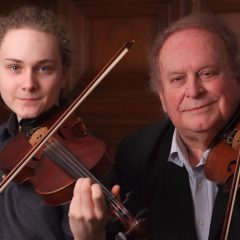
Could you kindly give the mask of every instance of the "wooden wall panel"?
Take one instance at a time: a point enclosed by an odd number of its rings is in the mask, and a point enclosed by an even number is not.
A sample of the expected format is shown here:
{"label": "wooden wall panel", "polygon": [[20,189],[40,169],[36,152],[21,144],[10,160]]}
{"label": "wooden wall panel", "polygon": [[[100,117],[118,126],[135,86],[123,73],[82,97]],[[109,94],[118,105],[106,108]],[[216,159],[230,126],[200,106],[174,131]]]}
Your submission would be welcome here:
{"label": "wooden wall panel", "polygon": [[74,95],[98,72],[124,42],[134,39],[136,41],[133,47],[125,57],[103,81],[78,109],[79,114],[84,120],[90,129],[98,136],[105,140],[112,154],[114,154],[116,145],[123,137],[136,130],[146,125],[159,121],[162,115],[158,99],[149,91],[148,86],[149,79],[148,74],[148,52],[155,34],[157,30],[162,28],[181,15],[180,1],[110,1],[73,1],[77,9],[77,14],[82,27],[79,31],[79,40],[82,44],[83,51],[85,56],[76,57],[79,61],[81,68],[79,78],[75,79],[72,85],[74,85]]}
{"label": "wooden wall panel", "polygon": [[40,7],[52,9],[54,12],[57,8],[56,7],[58,4],[58,0],[45,1],[35,0],[1,0],[0,9],[0,13],[5,14],[13,9],[15,9],[24,5],[33,5],[40,6]]}
{"label": "wooden wall panel", "polygon": [[222,12],[226,13],[231,12],[240,12],[240,0],[203,0],[203,4],[207,7],[213,12],[217,13]]}
{"label": "wooden wall panel", "polygon": [[199,0],[194,3],[198,6],[198,11],[208,11],[212,12],[217,15],[224,20],[235,33],[239,40],[239,44],[240,42],[240,30],[239,26],[240,20],[240,0]]}

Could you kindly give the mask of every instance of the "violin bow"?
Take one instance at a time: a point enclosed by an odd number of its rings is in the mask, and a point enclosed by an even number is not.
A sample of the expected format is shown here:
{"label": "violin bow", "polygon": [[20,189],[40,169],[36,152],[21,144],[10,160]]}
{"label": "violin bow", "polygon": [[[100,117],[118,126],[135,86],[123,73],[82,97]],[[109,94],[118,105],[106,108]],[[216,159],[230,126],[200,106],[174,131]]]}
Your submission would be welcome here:
{"label": "violin bow", "polygon": [[3,179],[0,183],[0,194],[8,185],[20,172],[34,156],[50,139],[68,118],[80,105],[87,97],[105,77],[117,64],[126,54],[135,42],[134,40],[125,43],[113,56],[97,75],[93,79],[87,86],[77,97],[69,106],[63,113],[49,129],[43,139],[42,139],[33,147],[31,149],[21,160]]}

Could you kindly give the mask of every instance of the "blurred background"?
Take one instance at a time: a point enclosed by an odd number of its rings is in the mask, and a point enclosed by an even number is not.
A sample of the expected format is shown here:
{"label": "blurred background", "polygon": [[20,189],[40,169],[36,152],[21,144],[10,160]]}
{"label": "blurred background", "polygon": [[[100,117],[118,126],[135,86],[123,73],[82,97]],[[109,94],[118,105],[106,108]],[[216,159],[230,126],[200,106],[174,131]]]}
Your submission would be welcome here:
{"label": "blurred background", "polygon": [[[215,13],[225,20],[240,38],[240,0],[1,0],[0,9],[0,14],[6,14],[11,10],[23,5],[35,5],[52,10],[64,20],[71,38],[73,46],[73,62],[71,70],[71,80],[69,84],[68,95],[69,99],[75,98],[101,69],[121,46],[127,41],[134,39],[135,43],[131,50],[79,107],[77,113],[84,121],[90,131],[106,142],[110,153],[114,155],[118,143],[127,135],[147,125],[159,122],[163,115],[158,98],[151,93],[148,85],[149,79],[148,52],[157,31],[162,29],[175,20],[192,12],[202,11]],[[0,122],[5,121],[10,113],[2,103],[0,107]]]}

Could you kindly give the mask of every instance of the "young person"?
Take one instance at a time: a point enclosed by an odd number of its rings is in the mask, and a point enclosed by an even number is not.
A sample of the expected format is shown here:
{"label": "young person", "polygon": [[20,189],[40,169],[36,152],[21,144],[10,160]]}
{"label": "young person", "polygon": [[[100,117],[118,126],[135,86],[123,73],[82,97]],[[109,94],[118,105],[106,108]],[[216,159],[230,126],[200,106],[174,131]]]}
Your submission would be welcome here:
{"label": "young person", "polygon": [[[0,130],[0,145],[2,150],[19,131],[22,123],[33,122],[43,115],[50,112],[53,107],[61,105],[61,93],[68,80],[68,74],[70,63],[71,48],[69,39],[61,22],[52,12],[34,7],[23,7],[11,13],[7,16],[0,17],[0,91],[3,101],[12,112],[8,121],[1,125]],[[69,204],[54,207],[46,205],[41,197],[35,191],[32,185],[27,182],[20,184],[13,181],[7,187],[0,195],[0,240],[11,240],[15,239],[22,240],[30,240],[43,239],[50,240],[73,239],[68,220],[68,212]],[[0,176],[3,177],[2,171]]]}

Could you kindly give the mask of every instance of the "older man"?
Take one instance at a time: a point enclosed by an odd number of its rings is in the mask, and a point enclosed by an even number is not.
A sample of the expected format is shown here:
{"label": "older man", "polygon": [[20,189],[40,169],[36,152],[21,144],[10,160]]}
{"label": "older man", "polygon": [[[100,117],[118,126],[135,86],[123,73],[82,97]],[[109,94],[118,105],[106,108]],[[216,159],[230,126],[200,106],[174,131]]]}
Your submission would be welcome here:
{"label": "older man", "polygon": [[[220,239],[223,220],[229,194],[217,187],[217,183],[206,178],[204,167],[209,153],[217,135],[223,131],[229,122],[236,123],[239,119],[240,86],[239,63],[239,51],[237,41],[233,33],[218,19],[213,16],[201,14],[194,14],[179,20],[157,35],[153,48],[151,58],[151,85],[153,90],[160,97],[162,105],[167,117],[158,125],[148,127],[137,133],[130,136],[121,143],[117,151],[115,172],[123,192],[135,191],[138,199],[134,204],[139,210],[145,207],[149,208],[147,233],[150,240],[195,240]],[[90,184],[90,180],[82,180],[76,187],[76,193],[70,211],[70,220],[76,223],[84,222],[91,223],[102,222],[106,220],[102,201],[103,197],[98,186]],[[240,202],[237,198],[228,239],[235,240],[239,239],[240,233]],[[92,199],[91,205],[83,203],[80,208],[75,208],[80,195],[82,201],[86,196],[84,192],[88,192],[88,197]],[[87,224],[88,228],[88,238],[83,238],[77,232],[77,228],[73,228],[73,232],[76,232],[77,239],[96,239],[90,228]],[[102,227],[102,236],[105,231]]]}

